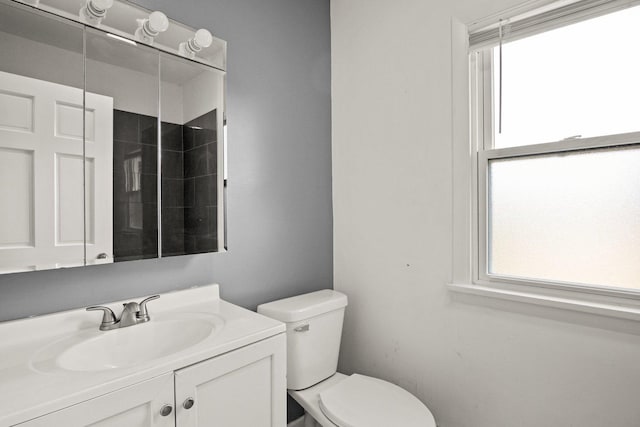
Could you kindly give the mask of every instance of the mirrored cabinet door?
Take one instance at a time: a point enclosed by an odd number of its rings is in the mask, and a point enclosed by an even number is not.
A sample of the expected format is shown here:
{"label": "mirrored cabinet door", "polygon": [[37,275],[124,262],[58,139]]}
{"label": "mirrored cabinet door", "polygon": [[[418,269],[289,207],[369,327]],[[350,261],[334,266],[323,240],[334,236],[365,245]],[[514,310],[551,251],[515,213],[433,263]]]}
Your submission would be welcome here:
{"label": "mirrored cabinet door", "polygon": [[84,224],[83,210],[83,26],[31,10],[24,6],[1,2],[0,10],[0,273],[27,271],[84,265]]}
{"label": "mirrored cabinet door", "polygon": [[[208,65],[123,37],[102,27],[96,28],[75,21],[72,15],[61,16],[9,0],[0,0],[0,274],[211,252],[224,251],[224,94],[225,72]],[[212,53],[224,62],[225,42],[217,39]],[[192,30],[172,22],[185,38]],[[113,14],[128,22],[132,16]],[[140,10],[126,3],[123,10]]]}
{"label": "mirrored cabinet door", "polygon": [[160,69],[161,81],[161,137],[162,207],[161,211],[162,257],[218,251],[222,249],[224,238],[222,195],[223,141],[224,73],[210,67],[167,54],[161,53]]}
{"label": "mirrored cabinet door", "polygon": [[158,239],[158,131],[159,55],[158,51],[94,29],[86,28],[86,83],[85,160],[86,182],[87,264],[154,258],[159,256]]}

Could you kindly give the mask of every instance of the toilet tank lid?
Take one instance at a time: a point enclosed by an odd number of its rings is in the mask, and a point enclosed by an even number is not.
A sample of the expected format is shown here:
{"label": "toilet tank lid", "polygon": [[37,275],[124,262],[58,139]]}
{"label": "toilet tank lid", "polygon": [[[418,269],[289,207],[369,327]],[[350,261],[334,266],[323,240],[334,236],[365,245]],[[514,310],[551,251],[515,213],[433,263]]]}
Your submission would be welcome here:
{"label": "toilet tank lid", "polygon": [[286,323],[295,322],[343,308],[347,305],[347,296],[337,291],[328,289],[318,291],[296,296],[275,301],[259,305],[257,308],[258,313]]}

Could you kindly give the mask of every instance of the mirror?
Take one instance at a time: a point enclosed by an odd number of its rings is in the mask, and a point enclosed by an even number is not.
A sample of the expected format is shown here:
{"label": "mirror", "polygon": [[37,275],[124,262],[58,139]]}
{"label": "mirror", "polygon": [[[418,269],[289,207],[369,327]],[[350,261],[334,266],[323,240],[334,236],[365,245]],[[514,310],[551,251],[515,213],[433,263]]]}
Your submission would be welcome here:
{"label": "mirror", "polygon": [[158,133],[159,53],[154,49],[140,45],[134,45],[112,37],[98,30],[86,28],[86,71],[85,170],[87,174],[87,198],[85,206],[87,225],[87,262],[97,263],[152,258],[158,257]]}
{"label": "mirror", "polygon": [[83,174],[83,136],[82,121],[83,99],[83,26],[63,20],[32,13],[26,9],[0,4],[0,151],[0,272],[13,272],[84,265]]}
{"label": "mirror", "polygon": [[223,126],[223,99],[224,74],[218,70],[192,62],[187,62],[168,54],[161,54],[160,61],[161,87],[161,160],[162,177],[161,208],[162,256],[170,256],[217,251],[222,237],[224,213],[218,195],[223,193],[223,179],[217,172],[223,170],[223,147],[220,143]]}
{"label": "mirror", "polygon": [[0,0],[0,128],[0,274],[218,251],[224,250],[224,164],[224,71],[198,61],[178,56],[175,49],[169,53],[122,36],[6,0]]}

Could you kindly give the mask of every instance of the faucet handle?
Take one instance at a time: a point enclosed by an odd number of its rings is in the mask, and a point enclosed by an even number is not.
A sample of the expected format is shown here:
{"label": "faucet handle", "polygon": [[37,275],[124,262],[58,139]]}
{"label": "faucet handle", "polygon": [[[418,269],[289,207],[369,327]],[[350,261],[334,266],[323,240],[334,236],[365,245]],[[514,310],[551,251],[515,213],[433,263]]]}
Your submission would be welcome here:
{"label": "faucet handle", "polygon": [[138,318],[140,322],[145,322],[150,320],[150,318],[146,307],[147,303],[153,300],[160,298],[160,295],[155,295],[148,297],[143,300],[139,303],[139,310],[136,317]]}
{"label": "faucet handle", "polygon": [[103,316],[102,321],[100,326],[100,330],[107,330],[111,329],[111,327],[117,323],[117,319],[113,311],[109,307],[103,306],[91,306],[86,308],[86,311],[103,311]]}

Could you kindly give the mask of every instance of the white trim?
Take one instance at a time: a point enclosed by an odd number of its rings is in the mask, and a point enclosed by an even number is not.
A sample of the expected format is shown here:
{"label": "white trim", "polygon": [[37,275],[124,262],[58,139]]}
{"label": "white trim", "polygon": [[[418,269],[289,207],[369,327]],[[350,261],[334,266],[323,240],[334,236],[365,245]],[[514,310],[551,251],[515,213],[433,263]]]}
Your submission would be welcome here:
{"label": "white trim", "polygon": [[597,315],[631,320],[640,321],[640,307],[637,307],[583,300],[571,298],[546,295],[536,292],[529,292],[509,290],[496,288],[492,286],[487,286],[475,284],[461,284],[453,283],[446,286],[451,291],[466,294],[524,303]]}
{"label": "white trim", "polygon": [[603,285],[594,285],[578,283],[554,281],[549,281],[523,278],[519,277],[494,275],[488,273],[480,279],[473,282],[477,284],[491,286],[491,285],[524,286],[534,289],[545,288],[558,291],[568,291],[583,296],[587,294],[594,295],[599,295],[609,297],[640,301],[640,290],[631,288],[620,288]]}
{"label": "white trim", "polygon": [[564,0],[551,3],[545,3],[545,7],[532,8],[528,10],[520,7],[521,12],[508,11],[488,19],[483,27],[479,27],[474,23],[474,29],[469,31],[470,47],[471,51],[498,45],[500,41],[500,22],[507,22],[503,26],[503,40],[512,41],[520,39],[614,12],[638,5],[639,0],[592,0],[568,1]]}
{"label": "white trim", "polygon": [[469,34],[478,32],[495,25],[501,20],[507,20],[514,17],[523,16],[534,11],[541,10],[547,7],[552,7],[557,4],[570,4],[581,0],[566,0],[562,1],[558,0],[527,0],[517,5],[466,23]]}
{"label": "white trim", "polygon": [[[488,269],[490,248],[490,217],[488,213],[489,181],[489,164],[492,159],[510,159],[527,156],[546,155],[574,151],[640,145],[640,132],[564,140],[521,146],[493,149],[495,106],[493,100],[493,80],[492,69],[494,65],[492,50],[487,50],[470,52],[468,56],[470,75],[470,117],[472,153],[475,165],[472,176],[472,208],[476,209],[472,218],[477,220],[473,234],[472,251],[474,257],[473,276],[470,281],[488,283],[515,283],[528,285],[533,289],[540,287],[564,289],[579,293],[584,292],[619,297],[621,296],[634,299],[640,297],[640,291],[567,283],[507,277],[490,274]],[[602,0],[584,0],[573,6],[590,2],[596,3]]]}
{"label": "white trim", "polygon": [[540,155],[559,153],[573,151],[577,151],[597,149],[602,149],[625,146],[631,146],[640,144],[640,132],[629,133],[567,140],[529,145],[487,150],[483,151],[482,157],[488,159],[514,158],[518,157]]}
{"label": "white trim", "polygon": [[473,269],[477,263],[473,259],[474,254],[471,236],[475,235],[476,224],[473,200],[475,196],[472,185],[475,171],[475,148],[472,136],[476,133],[470,126],[470,113],[474,110],[470,109],[472,99],[470,88],[478,85],[470,71],[470,64],[468,52],[468,35],[467,26],[461,21],[453,17],[451,23],[451,45],[452,51],[451,60],[452,78],[451,95],[452,99],[451,108],[451,131],[453,143],[451,144],[452,174],[452,244],[452,267],[451,276],[453,281],[469,281],[474,274]]}
{"label": "white trim", "polygon": [[[452,177],[453,195],[452,199],[453,221],[452,245],[453,257],[451,283],[446,286],[451,292],[473,295],[613,318],[640,321],[640,293],[632,290],[583,285],[531,281],[515,278],[491,278],[492,282],[480,280],[478,245],[480,230],[478,222],[478,153],[483,146],[483,128],[485,121],[479,110],[475,112],[471,108],[482,104],[482,94],[474,90],[481,85],[483,76],[476,72],[482,59],[469,53],[468,35],[470,27],[454,17],[451,22],[452,56],[452,159],[453,173]],[[513,157],[538,154],[544,152],[556,152],[634,144],[640,142],[640,132],[611,136],[552,142],[524,147],[514,147],[503,149],[489,149],[492,158]],[[545,0],[529,1],[523,6],[532,7],[552,3]],[[463,90],[464,83],[469,85]]]}

